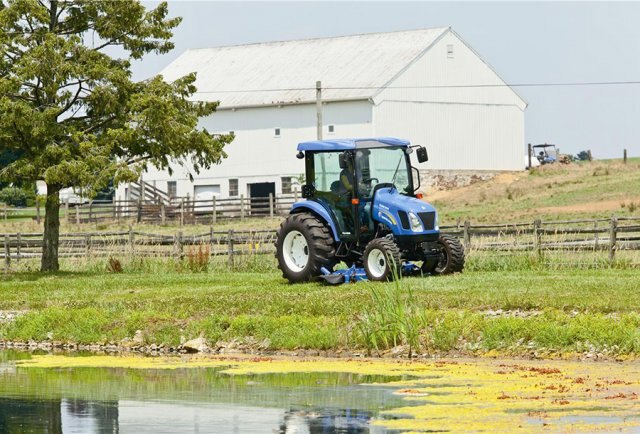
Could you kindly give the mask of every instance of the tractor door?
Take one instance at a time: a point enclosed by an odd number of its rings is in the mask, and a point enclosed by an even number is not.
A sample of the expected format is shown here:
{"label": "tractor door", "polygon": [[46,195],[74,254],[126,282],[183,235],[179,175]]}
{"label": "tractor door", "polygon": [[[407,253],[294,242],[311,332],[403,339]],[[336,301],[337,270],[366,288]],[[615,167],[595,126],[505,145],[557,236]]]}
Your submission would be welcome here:
{"label": "tractor door", "polygon": [[352,202],[354,187],[354,176],[353,163],[346,160],[342,152],[315,152],[313,156],[313,183],[316,193],[316,200],[321,203],[334,214],[341,240],[351,240],[355,235],[353,221]]}

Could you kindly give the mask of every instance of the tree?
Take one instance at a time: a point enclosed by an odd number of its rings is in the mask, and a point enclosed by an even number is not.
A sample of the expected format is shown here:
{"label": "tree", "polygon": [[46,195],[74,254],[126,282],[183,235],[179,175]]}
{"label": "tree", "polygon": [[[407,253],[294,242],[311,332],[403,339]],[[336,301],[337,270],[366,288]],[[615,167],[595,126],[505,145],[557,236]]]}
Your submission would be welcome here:
{"label": "tree", "polygon": [[589,151],[583,150],[584,151],[580,151],[576,156],[576,159],[580,161],[590,161],[590,155]]}
{"label": "tree", "polygon": [[[189,98],[196,92],[194,73],[167,84],[160,75],[141,82],[132,81],[131,62],[153,52],[162,54],[172,50],[172,31],[180,22],[181,18],[168,18],[168,8],[165,2],[150,10],[133,0],[104,1],[86,0],[0,0],[0,149],[12,152],[19,157],[0,170],[0,178],[9,182],[44,180],[48,187],[45,209],[42,271],[58,271],[59,207],[58,192],[63,188],[73,186],[95,193],[106,186],[111,179],[116,183],[136,180],[149,164],[165,170],[174,161],[190,160],[196,172],[217,163],[226,156],[223,149],[233,136],[212,134],[197,126],[198,118],[213,113],[219,103],[192,102]],[[116,47],[124,54],[118,57],[107,54],[117,52]]]}

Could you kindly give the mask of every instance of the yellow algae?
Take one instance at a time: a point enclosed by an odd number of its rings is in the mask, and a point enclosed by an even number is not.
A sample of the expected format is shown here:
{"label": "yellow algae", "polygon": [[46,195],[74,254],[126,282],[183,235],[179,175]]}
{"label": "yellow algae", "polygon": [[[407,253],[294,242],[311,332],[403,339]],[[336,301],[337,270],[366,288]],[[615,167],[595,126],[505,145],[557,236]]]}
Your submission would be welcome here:
{"label": "yellow algae", "polygon": [[69,357],[48,355],[17,362],[22,367],[60,368],[71,367],[112,367],[141,369],[216,368],[229,375],[280,373],[307,373],[327,372],[369,375],[404,376],[404,380],[387,383],[406,402],[406,406],[385,411],[372,423],[392,429],[411,432],[438,430],[458,432],[465,431],[573,432],[586,431],[590,432],[619,430],[637,431],[640,425],[637,409],[640,403],[640,362],[606,362],[494,360],[486,359],[431,361],[407,361],[371,359],[297,359],[258,357],[229,357],[215,356],[150,358],[140,357]]}

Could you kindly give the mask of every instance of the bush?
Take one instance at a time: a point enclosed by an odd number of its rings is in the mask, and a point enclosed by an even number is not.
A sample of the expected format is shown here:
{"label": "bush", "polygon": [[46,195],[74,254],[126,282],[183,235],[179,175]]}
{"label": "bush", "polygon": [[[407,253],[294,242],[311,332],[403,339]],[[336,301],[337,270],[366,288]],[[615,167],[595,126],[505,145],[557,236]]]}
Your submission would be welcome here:
{"label": "bush", "polygon": [[6,187],[0,191],[0,203],[4,203],[10,206],[15,206],[20,207],[27,206],[30,201],[35,199],[35,193],[16,187]]}

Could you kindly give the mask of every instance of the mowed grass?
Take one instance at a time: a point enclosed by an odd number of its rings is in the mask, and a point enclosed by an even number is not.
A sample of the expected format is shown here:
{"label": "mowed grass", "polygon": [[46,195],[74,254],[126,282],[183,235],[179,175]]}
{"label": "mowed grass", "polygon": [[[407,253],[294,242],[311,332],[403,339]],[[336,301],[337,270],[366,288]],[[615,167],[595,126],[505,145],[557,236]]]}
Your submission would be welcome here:
{"label": "mowed grass", "polygon": [[[182,337],[188,339],[202,335],[211,343],[236,339],[242,342],[259,343],[269,349],[365,350],[375,352],[406,343],[401,333],[386,344],[374,344],[368,339],[373,327],[388,328],[394,324],[373,324],[364,317],[385,307],[374,303],[372,294],[382,292],[399,301],[400,310],[412,303],[407,312],[418,312],[413,324],[419,331],[419,344],[414,350],[431,353],[456,351],[474,353],[498,350],[512,354],[595,351],[604,351],[610,354],[640,354],[640,315],[636,313],[640,305],[639,272],[632,269],[483,271],[441,277],[405,278],[398,283],[383,284],[364,282],[333,287],[317,283],[289,285],[275,272],[239,272],[217,271],[206,273],[177,272],[166,266],[164,271],[115,273],[93,272],[60,273],[53,275],[22,273],[4,276],[0,284],[0,310],[27,310],[15,323],[0,325],[0,337],[6,340],[67,341],[81,343],[118,342],[142,330],[146,343],[177,345]],[[379,311],[379,317],[393,322],[394,313]],[[514,311],[525,312],[524,316],[517,316]],[[498,309],[509,312],[496,315]]]}

